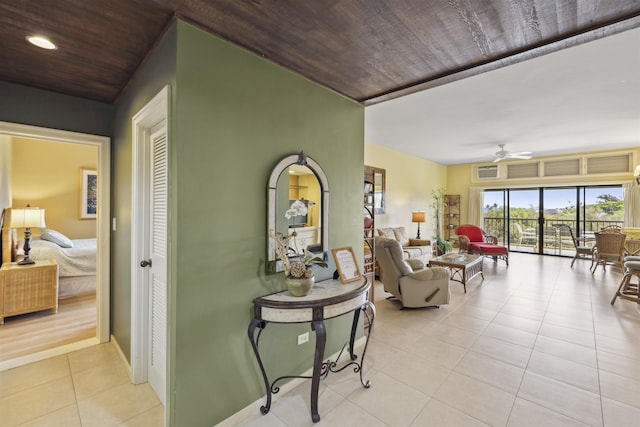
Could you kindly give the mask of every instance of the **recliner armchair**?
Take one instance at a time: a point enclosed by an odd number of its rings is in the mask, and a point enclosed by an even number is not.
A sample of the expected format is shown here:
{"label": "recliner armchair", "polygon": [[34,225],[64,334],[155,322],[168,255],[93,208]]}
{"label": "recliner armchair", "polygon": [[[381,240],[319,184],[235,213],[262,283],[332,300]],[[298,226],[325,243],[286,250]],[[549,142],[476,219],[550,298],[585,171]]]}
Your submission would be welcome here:
{"label": "recliner armchair", "polygon": [[381,279],[385,291],[391,294],[400,301],[403,307],[409,308],[438,306],[442,304],[448,304],[450,299],[449,283],[450,279],[450,270],[445,267],[426,267],[423,261],[419,259],[403,259],[403,249],[398,241],[380,236],[375,237],[376,258],[381,268]]}

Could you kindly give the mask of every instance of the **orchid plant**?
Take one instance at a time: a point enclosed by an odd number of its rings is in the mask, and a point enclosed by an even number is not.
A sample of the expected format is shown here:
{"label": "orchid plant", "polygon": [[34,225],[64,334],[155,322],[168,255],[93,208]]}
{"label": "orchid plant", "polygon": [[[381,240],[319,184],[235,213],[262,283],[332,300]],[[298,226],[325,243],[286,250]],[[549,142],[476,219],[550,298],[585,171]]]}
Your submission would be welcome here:
{"label": "orchid plant", "polygon": [[[295,230],[291,233],[286,235],[280,232],[274,234],[270,232],[270,237],[274,240],[276,253],[283,263],[285,273],[285,277],[298,278],[309,278],[313,277],[314,273],[311,265],[317,265],[324,268],[328,267],[327,263],[321,257],[317,256],[305,249],[303,255],[298,252],[295,239],[297,235]],[[285,217],[288,219],[294,216],[303,215],[307,215],[307,205],[301,200],[296,200],[285,213]],[[291,239],[293,239],[293,249],[290,245]]]}

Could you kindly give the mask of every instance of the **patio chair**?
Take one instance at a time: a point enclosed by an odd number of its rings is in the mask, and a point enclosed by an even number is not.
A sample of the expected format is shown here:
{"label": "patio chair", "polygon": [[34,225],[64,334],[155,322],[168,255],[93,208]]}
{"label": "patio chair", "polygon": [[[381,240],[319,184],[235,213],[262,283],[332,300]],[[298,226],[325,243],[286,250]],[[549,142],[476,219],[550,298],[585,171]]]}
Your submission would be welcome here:
{"label": "patio chair", "polygon": [[584,244],[584,241],[581,242],[578,238],[576,238],[570,226],[566,224],[560,224],[556,225],[560,232],[560,236],[561,242],[565,235],[570,238],[573,243],[575,250],[575,254],[572,260],[571,265],[571,269],[578,258],[587,259],[591,259],[590,270],[593,266],[594,260],[594,251],[592,246],[588,246]]}
{"label": "patio chair", "polygon": [[[618,297],[640,304],[640,257],[636,256],[632,256],[628,257],[625,257],[624,263],[625,271],[625,275],[624,275],[620,285],[611,301],[611,305],[613,305]],[[636,283],[632,282],[633,277],[636,277]]]}
{"label": "patio chair", "polygon": [[514,223],[516,230],[518,233],[518,245],[530,245],[537,246],[538,238],[537,234],[535,229],[529,228],[524,231],[519,223]]}
{"label": "patio chair", "polygon": [[618,266],[622,270],[624,270],[624,264],[626,234],[613,231],[606,232],[595,232],[594,259],[594,264],[592,270],[592,275],[600,264],[602,267],[605,272],[607,264]]}
{"label": "patio chair", "polygon": [[499,245],[497,237],[486,234],[480,227],[473,225],[459,225],[456,232],[459,239],[459,250],[462,252],[474,253],[492,257],[496,261],[499,259],[504,259],[508,267],[508,248],[502,245]]}

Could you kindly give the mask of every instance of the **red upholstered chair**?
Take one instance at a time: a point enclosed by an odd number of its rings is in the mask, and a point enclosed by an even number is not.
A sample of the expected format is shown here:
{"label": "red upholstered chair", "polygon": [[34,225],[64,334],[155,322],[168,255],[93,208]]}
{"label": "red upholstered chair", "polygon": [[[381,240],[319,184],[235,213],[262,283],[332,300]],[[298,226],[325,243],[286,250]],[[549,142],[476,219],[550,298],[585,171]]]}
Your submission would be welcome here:
{"label": "red upholstered chair", "polygon": [[461,252],[465,251],[469,253],[474,253],[492,257],[496,262],[498,258],[504,259],[508,267],[508,251],[507,247],[497,244],[497,237],[488,235],[479,227],[474,225],[460,225],[457,229],[457,234],[459,237],[459,247]]}

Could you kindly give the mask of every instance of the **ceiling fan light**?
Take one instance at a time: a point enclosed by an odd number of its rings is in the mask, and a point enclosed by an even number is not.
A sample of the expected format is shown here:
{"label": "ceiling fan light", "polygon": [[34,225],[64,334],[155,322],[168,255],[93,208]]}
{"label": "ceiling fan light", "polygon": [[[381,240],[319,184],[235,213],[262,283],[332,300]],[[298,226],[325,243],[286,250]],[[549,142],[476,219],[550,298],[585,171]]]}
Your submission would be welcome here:
{"label": "ceiling fan light", "polygon": [[37,35],[30,35],[26,37],[26,38],[28,42],[38,47],[49,50],[53,50],[57,49],[57,46],[46,37]]}

